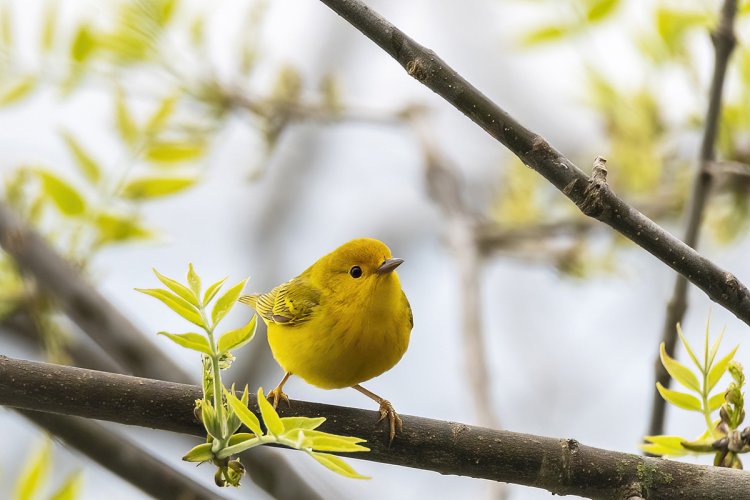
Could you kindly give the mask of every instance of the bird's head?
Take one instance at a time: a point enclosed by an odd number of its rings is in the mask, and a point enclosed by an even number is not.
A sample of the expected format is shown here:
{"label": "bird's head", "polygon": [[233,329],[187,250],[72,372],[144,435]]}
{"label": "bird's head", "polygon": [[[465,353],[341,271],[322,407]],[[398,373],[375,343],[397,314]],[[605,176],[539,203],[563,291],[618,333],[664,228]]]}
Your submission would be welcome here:
{"label": "bird's head", "polygon": [[[401,287],[397,275],[394,271],[404,260],[397,258],[393,258],[391,251],[383,242],[370,238],[359,238],[347,242],[319,260],[313,267],[313,271],[316,275],[317,281],[327,288],[337,292],[343,292],[352,297],[360,295],[374,294],[379,289],[385,288],[385,284]],[[319,265],[318,269],[314,268]]]}

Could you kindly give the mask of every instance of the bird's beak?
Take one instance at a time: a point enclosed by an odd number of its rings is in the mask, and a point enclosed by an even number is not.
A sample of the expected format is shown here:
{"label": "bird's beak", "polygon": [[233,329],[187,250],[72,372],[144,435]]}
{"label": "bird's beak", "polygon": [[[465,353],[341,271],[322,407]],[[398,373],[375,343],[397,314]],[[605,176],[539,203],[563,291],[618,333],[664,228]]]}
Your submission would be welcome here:
{"label": "bird's beak", "polygon": [[385,260],[375,271],[376,273],[381,274],[389,273],[395,270],[398,266],[404,262],[404,260],[399,258],[391,258]]}

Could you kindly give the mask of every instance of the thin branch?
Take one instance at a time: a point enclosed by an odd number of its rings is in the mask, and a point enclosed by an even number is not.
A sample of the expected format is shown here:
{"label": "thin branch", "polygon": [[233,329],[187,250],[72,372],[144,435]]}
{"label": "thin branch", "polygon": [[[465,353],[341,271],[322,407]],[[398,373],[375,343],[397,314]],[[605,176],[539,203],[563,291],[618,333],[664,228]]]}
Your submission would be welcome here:
{"label": "thin branch", "polygon": [[0,245],[12,257],[23,272],[33,276],[40,288],[50,294],[65,313],[119,364],[136,374],[169,380],[189,382],[192,378],[171,360],[160,352],[130,320],[111,305],[96,289],[83,279],[78,271],[47,244],[38,233],[24,224],[5,203],[0,202]]}
{"label": "thin branch", "polygon": [[224,498],[218,495],[218,490],[210,490],[183,475],[142,448],[120,435],[92,421],[74,417],[50,413],[45,413],[28,410],[18,410],[23,416],[56,436],[68,445],[77,450],[154,498],[168,500],[178,499],[191,500]]}
{"label": "thin branch", "polygon": [[[611,499],[637,497],[652,499],[692,498],[715,499],[737,498],[738,492],[750,491],[750,473],[740,470],[705,466],[622,453],[585,446],[572,439],[557,439],[490,429],[403,415],[404,429],[389,447],[386,427],[376,425],[378,412],[292,400],[291,409],[281,409],[281,415],[325,416],[327,420],[320,429],[338,434],[359,436],[366,439],[370,452],[350,455],[355,458],[435,471],[444,474],[462,475],[543,488],[560,495],[573,494],[586,497]],[[66,414],[201,436],[205,432],[193,415],[193,401],[201,395],[200,387],[36,362],[17,360],[0,356],[0,404],[20,408]],[[250,407],[257,412],[256,402],[251,396]]]}
{"label": "thin branch", "polygon": [[[688,205],[684,238],[684,242],[692,248],[697,246],[704,213],[712,182],[711,168],[715,158],[715,144],[718,130],[724,81],[729,59],[736,42],[733,27],[737,6],[736,0],[725,0],[721,12],[719,24],[711,36],[715,51],[715,60],[713,76],[709,93],[709,101],[704,132],[700,152],[697,171]],[[677,337],[676,324],[681,322],[687,308],[688,281],[684,275],[676,275],[672,296],[667,305],[666,315],[662,330],[662,339],[667,353],[673,356]],[[649,435],[664,434],[665,401],[654,388],[651,417],[648,431]],[[657,355],[655,362],[655,379],[667,388],[670,384],[670,377]]]}
{"label": "thin branch", "polygon": [[609,225],[656,257],[700,288],[713,300],[733,313],[744,322],[750,324],[750,292],[735,276],[719,267],[673,236],[614,194],[604,182],[592,180],[567,158],[557,151],[542,137],[528,130],[474,87],[430,50],[420,45],[359,0],[321,0],[400,63],[410,75],[438,94],[503,144],[526,164],[542,175],[578,206],[582,212]]}

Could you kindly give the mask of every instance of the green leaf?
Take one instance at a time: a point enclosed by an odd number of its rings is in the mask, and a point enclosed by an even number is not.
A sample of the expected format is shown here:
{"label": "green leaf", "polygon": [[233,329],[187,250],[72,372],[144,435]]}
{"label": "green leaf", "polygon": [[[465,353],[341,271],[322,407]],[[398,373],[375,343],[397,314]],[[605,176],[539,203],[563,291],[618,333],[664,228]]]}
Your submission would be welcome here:
{"label": "green leaf", "polygon": [[590,22],[597,22],[603,20],[612,13],[619,5],[619,0],[594,0],[588,2],[586,14],[586,19]]}
{"label": "green leaf", "polygon": [[660,345],[660,357],[662,363],[671,377],[684,386],[699,393],[701,392],[700,384],[698,379],[689,368],[675,360],[666,353],[664,341]]}
{"label": "green leaf", "polygon": [[61,213],[70,216],[75,216],[84,213],[85,209],[85,202],[83,198],[75,188],[67,182],[53,173],[47,170],[37,169],[35,172],[42,182],[42,189],[47,196],[49,196]]}
{"label": "green leaf", "polygon": [[148,146],[145,152],[145,156],[146,160],[157,163],[174,163],[194,160],[201,157],[205,152],[205,145],[197,142],[161,141],[163,142],[156,142]]}
{"label": "green leaf", "polygon": [[6,106],[17,102],[28,96],[35,88],[37,83],[37,77],[34,75],[27,75],[19,79],[13,84],[3,89],[0,89],[0,106]]}
{"label": "green leaf", "polygon": [[192,290],[173,279],[161,274],[154,268],[152,270],[159,280],[166,286],[175,293],[188,302],[196,307],[200,306],[197,296]]}
{"label": "green leaf", "polygon": [[264,395],[262,388],[259,388],[257,394],[257,400],[265,426],[272,435],[281,435],[284,431],[284,426],[278,414],[271,404]]}
{"label": "green leaf", "polygon": [[263,434],[261,429],[260,422],[255,414],[232,393],[224,389],[227,402],[237,416],[245,426],[249,429],[257,436],[262,436]]}
{"label": "green leaf", "polygon": [[212,443],[203,443],[196,446],[187,452],[182,458],[183,461],[194,462],[205,462],[209,461],[213,459],[212,447]]}
{"label": "green leaf", "polygon": [[203,305],[206,306],[213,298],[223,285],[228,277],[224,277],[224,278],[212,284],[206,291],[204,295],[203,301]]}
{"label": "green leaf", "polygon": [[345,452],[357,452],[370,451],[368,448],[359,444],[366,441],[360,438],[348,436],[342,436],[314,430],[300,430],[303,434],[305,438],[305,446],[311,448],[316,451]]}
{"label": "green leaf", "polygon": [[121,88],[116,91],[115,108],[115,116],[117,129],[124,142],[132,147],[137,141],[139,133],[138,131],[138,127],[131,115],[127,105],[127,101],[124,93]]}
{"label": "green leaf", "polygon": [[152,231],[142,226],[135,215],[118,214],[113,212],[99,212],[95,218],[94,223],[98,232],[97,242],[100,244],[129,241],[129,240],[146,239],[153,236]]}
{"label": "green leaf", "polygon": [[43,53],[49,53],[53,47],[57,24],[58,18],[58,3],[55,1],[51,2],[48,2],[44,13],[43,29],[41,35],[41,46]]}
{"label": "green leaf", "polygon": [[234,329],[227,332],[221,336],[218,342],[218,350],[220,354],[222,354],[233,349],[238,349],[251,341],[255,335],[256,327],[256,320],[257,316],[253,315],[249,322],[240,328]]}
{"label": "green leaf", "polygon": [[181,316],[191,322],[201,327],[206,328],[198,311],[191,304],[180,297],[162,289],[142,289],[136,288],[137,291],[155,297]]}
{"label": "green leaf", "polygon": [[686,350],[698,369],[703,373],[703,365],[699,362],[690,345],[685,337],[681,328],[681,324],[677,323],[676,328],[680,339],[682,343]]}
{"label": "green leaf", "polygon": [[87,24],[82,24],[78,29],[71,45],[70,54],[71,58],[77,63],[85,63],[93,53],[96,47],[96,38],[91,28]]}
{"label": "green leaf", "polygon": [[222,296],[218,298],[212,310],[212,320],[214,325],[218,324],[232,308],[236,303],[248,279],[244,279],[225,292]]}
{"label": "green leaf", "polygon": [[658,391],[665,400],[682,409],[701,412],[702,410],[700,401],[695,397],[689,394],[676,391],[664,387],[661,383],[657,382],[656,385]]}
{"label": "green leaf", "polygon": [[28,458],[15,485],[15,498],[18,500],[30,500],[35,497],[39,489],[45,482],[48,476],[51,459],[51,440],[46,439],[42,445]]}
{"label": "green leaf", "polygon": [[75,138],[73,135],[66,131],[63,131],[62,134],[64,141],[75,158],[78,166],[81,171],[88,180],[95,184],[99,182],[101,175],[100,168],[96,161],[90,156]]}
{"label": "green leaf", "polygon": [[133,200],[147,200],[167,196],[177,193],[193,186],[197,181],[197,177],[143,177],[133,179],[126,183],[122,190],[121,195],[125,198]]}
{"label": "green leaf", "polygon": [[192,263],[189,263],[189,267],[187,277],[189,285],[197,300],[199,300],[201,287],[201,282],[200,278],[196,272],[194,268]]}
{"label": "green leaf", "polygon": [[737,345],[725,356],[713,365],[707,377],[707,385],[706,392],[710,392],[718,382],[727,370],[730,362],[733,358],[740,345]]}
{"label": "green leaf", "polygon": [[369,477],[358,474],[352,467],[341,458],[330,454],[325,453],[309,452],[312,457],[322,465],[336,473],[349,478],[360,479],[371,479]]}
{"label": "green leaf", "polygon": [[720,392],[710,397],[708,401],[708,408],[709,412],[713,412],[721,407],[725,400],[725,392]]}
{"label": "green leaf", "polygon": [[293,429],[311,430],[315,429],[321,425],[327,419],[324,417],[282,417],[281,420],[284,426],[285,431],[295,430]]}
{"label": "green leaf", "polygon": [[208,341],[203,335],[192,332],[180,334],[173,334],[162,331],[157,334],[166,336],[179,345],[183,347],[209,355],[211,355],[211,350]]}
{"label": "green leaf", "polygon": [[56,492],[50,496],[50,500],[75,500],[80,497],[83,483],[83,476],[80,470],[69,475],[65,481]]}
{"label": "green leaf", "polygon": [[642,450],[654,455],[665,456],[672,456],[674,457],[687,455],[688,451],[684,448],[681,443],[686,440],[682,436],[666,435],[657,435],[655,436],[645,436],[644,438],[649,444],[640,445]]}

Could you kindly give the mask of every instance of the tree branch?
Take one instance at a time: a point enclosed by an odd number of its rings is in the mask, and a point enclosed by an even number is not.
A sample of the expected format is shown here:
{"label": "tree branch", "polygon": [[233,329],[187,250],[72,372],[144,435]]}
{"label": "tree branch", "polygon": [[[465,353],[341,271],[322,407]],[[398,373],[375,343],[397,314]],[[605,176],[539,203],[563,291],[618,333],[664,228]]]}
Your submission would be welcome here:
{"label": "tree branch", "polygon": [[[715,51],[714,71],[709,93],[709,101],[698,164],[698,170],[694,179],[691,195],[688,204],[684,241],[689,246],[695,248],[698,242],[705,207],[708,199],[712,181],[711,169],[715,158],[715,145],[720,115],[724,81],[729,59],[736,42],[733,27],[737,6],[736,0],[724,0],[719,23],[711,36]],[[688,281],[684,275],[676,275],[672,296],[668,303],[665,320],[662,330],[662,341],[668,354],[673,357],[677,338],[676,324],[681,322],[687,308]],[[649,435],[658,435],[664,433],[665,401],[654,388],[651,418],[648,431]],[[667,388],[670,384],[670,378],[658,355],[655,361],[655,379]]]}
{"label": "tree branch", "polygon": [[359,0],[321,0],[400,63],[410,75],[445,99],[505,146],[525,163],[543,176],[575,203],[582,212],[609,225],[656,257],[700,288],[713,300],[733,313],[744,322],[750,324],[750,292],[735,276],[719,267],[673,236],[614,194],[604,182],[595,182],[539,135],[529,131],[484,95],[430,50],[420,45]]}
{"label": "tree branch", "polygon": [[[350,455],[355,458],[435,471],[444,474],[455,474],[544,488],[555,494],[574,494],[591,498],[693,498],[720,499],[737,498],[738,492],[750,491],[750,473],[738,470],[689,464],[599,449],[583,445],[572,439],[558,439],[489,429],[404,415],[404,430],[389,447],[385,426],[376,426],[378,412],[292,400],[291,409],[281,409],[282,416],[302,415],[327,417],[322,430],[339,434],[360,436],[368,440],[370,452]],[[13,407],[66,414],[201,436],[205,431],[193,416],[193,401],[201,396],[201,389],[195,386],[14,359],[0,356],[0,404]],[[251,397],[250,406],[257,412],[256,401]]]}

